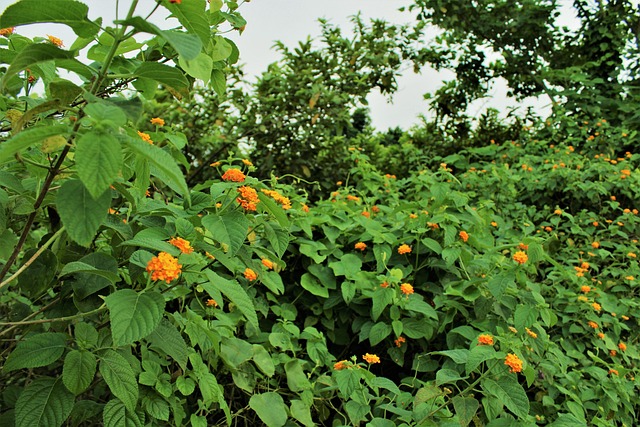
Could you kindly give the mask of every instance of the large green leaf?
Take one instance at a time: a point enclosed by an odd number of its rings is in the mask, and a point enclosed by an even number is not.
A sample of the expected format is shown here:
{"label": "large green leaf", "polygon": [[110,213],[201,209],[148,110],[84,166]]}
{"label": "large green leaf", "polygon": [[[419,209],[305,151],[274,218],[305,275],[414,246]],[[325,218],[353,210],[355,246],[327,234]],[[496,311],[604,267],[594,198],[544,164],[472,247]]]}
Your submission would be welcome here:
{"label": "large green leaf", "polygon": [[179,21],[189,32],[198,36],[204,45],[208,47],[211,35],[211,31],[207,17],[206,4],[207,6],[206,0],[190,0],[182,2],[179,4],[174,4],[165,2],[163,3]]}
{"label": "large green leaf", "polygon": [[122,166],[123,159],[120,144],[117,138],[113,135],[100,132],[90,132],[81,136],[77,141],[77,146],[75,154],[76,166],[79,176],[84,185],[93,197],[97,198],[110,188],[108,187],[115,181]]}
{"label": "large green leaf", "polygon": [[249,402],[249,406],[254,410],[262,421],[269,427],[283,427],[287,420],[287,409],[281,396],[275,392],[265,392],[267,393],[256,394],[252,395]]}
{"label": "large green leaf", "polygon": [[154,145],[148,144],[140,139],[130,138],[128,142],[129,148],[139,156],[148,161],[151,166],[152,174],[161,180],[173,190],[184,197],[187,201],[190,199],[189,192],[184,175],[173,158],[168,153]]}
{"label": "large green leaf", "polygon": [[383,322],[379,322],[374,325],[369,332],[369,339],[371,346],[375,346],[381,342],[390,335],[392,331],[392,327],[388,324]]}
{"label": "large green leaf", "polygon": [[168,42],[176,51],[182,59],[189,61],[195,59],[201,53],[202,47],[202,43],[196,34],[188,34],[176,31],[170,31],[163,30],[151,23],[139,17],[134,17],[128,20],[116,21],[118,23],[131,26],[138,31],[158,35]]}
{"label": "large green leaf", "polygon": [[158,326],[147,338],[150,343],[152,348],[156,347],[174,359],[180,366],[185,371],[188,359],[189,348],[177,328],[172,323],[165,319],[162,320]]}
{"label": "large green leaf", "polygon": [[148,78],[154,80],[162,84],[170,87],[178,91],[183,91],[189,88],[189,82],[183,73],[176,68],[166,65],[153,62],[143,62],[133,73],[136,77]]}
{"label": "large green leaf", "polygon": [[133,412],[136,406],[139,392],[135,373],[125,358],[113,350],[108,349],[103,352],[100,357],[99,371],[113,394],[123,402],[127,409]]}
{"label": "large green leaf", "polygon": [[60,276],[77,273],[82,273],[90,275],[96,275],[108,280],[111,284],[115,284],[119,279],[119,275],[113,272],[104,270],[100,270],[93,266],[83,262],[78,261],[74,261],[65,265],[61,272],[60,271]]}
{"label": "large green leaf", "polygon": [[103,410],[103,422],[105,427],[141,427],[143,425],[135,412],[128,409],[126,407],[119,399],[113,399],[106,404]]}
{"label": "large green leaf", "polygon": [[22,0],[7,7],[0,18],[0,28],[5,28],[35,23],[57,23],[64,24],[72,28],[76,35],[86,38],[94,36],[100,29],[99,22],[94,23],[89,20],[87,15],[88,11],[88,6],[81,2],[73,0],[58,0],[47,2],[40,0]]}
{"label": "large green leaf", "polygon": [[312,427],[316,425],[313,420],[311,416],[310,406],[306,403],[300,400],[291,400],[291,406],[290,408],[291,416],[297,420],[301,423],[306,427]]}
{"label": "large green leaf", "polygon": [[240,248],[244,242],[248,233],[249,223],[244,214],[238,211],[228,211],[222,215],[214,214],[210,214],[202,218],[202,225],[213,235],[215,240],[228,246],[228,250],[227,255],[234,256]]}
{"label": "large green leaf", "polygon": [[13,352],[9,354],[3,367],[3,371],[7,372],[19,369],[40,367],[48,365],[59,359],[62,355],[66,347],[67,334],[46,332],[41,334],[31,336],[18,344]]}
{"label": "large green leaf", "polygon": [[132,344],[136,341],[147,336],[153,332],[159,324],[164,312],[165,303],[164,298],[160,293],[154,291],[150,291],[139,293],[131,289],[125,289],[114,292],[105,299],[105,302],[110,312],[112,334],[115,345],[119,346]]}
{"label": "large green leaf", "polygon": [[74,395],[66,389],[60,378],[38,378],[33,381],[22,391],[16,403],[15,414],[15,427],[57,427],[61,426],[71,413],[74,405]]}
{"label": "large green leaf", "polygon": [[50,44],[31,44],[24,47],[15,57],[3,77],[2,82],[2,86],[5,87],[10,78],[27,68],[43,62],[59,59],[63,59],[68,61],[73,60],[73,52],[67,51]]}
{"label": "large green leaf", "polygon": [[179,65],[192,77],[202,80],[205,85],[208,83],[211,77],[211,73],[213,68],[213,62],[210,56],[204,53],[200,53],[195,59],[188,60],[182,57],[179,58]]}
{"label": "large green leaf", "polygon": [[68,390],[77,395],[81,393],[87,389],[93,380],[97,366],[97,362],[95,356],[90,352],[82,350],[72,350],[66,355],[63,368],[63,381]]}
{"label": "large green leaf", "polygon": [[521,418],[525,418],[528,416],[530,407],[529,400],[522,386],[517,381],[515,376],[509,376],[505,377],[502,377],[497,381],[486,379],[482,382],[483,389],[496,396],[500,403],[507,407],[514,414]]}
{"label": "large green leaf", "polygon": [[238,282],[234,280],[228,280],[223,278],[210,270],[205,270],[205,274],[210,282],[201,284],[201,285],[206,292],[209,286],[212,286],[230,300],[240,311],[246,318],[251,325],[257,329],[259,329],[258,319],[255,307],[252,300],[246,292]]}
{"label": "large green leaf", "polygon": [[79,180],[69,180],[64,182],[58,192],[56,200],[56,207],[61,219],[67,230],[68,235],[77,243],[83,246],[88,247],[93,240],[97,231],[107,215],[111,200],[111,196],[110,192],[104,192],[98,199],[93,199],[90,193]]}
{"label": "large green leaf", "polygon": [[8,160],[13,159],[15,154],[28,147],[42,142],[47,138],[59,135],[63,135],[69,131],[68,127],[64,125],[52,125],[50,126],[39,126],[30,128],[22,131],[1,144],[0,145],[0,163],[4,163]]}
{"label": "large green leaf", "polygon": [[472,397],[467,397],[457,396],[452,399],[453,405],[461,427],[465,427],[470,424],[477,411],[479,407],[479,403],[476,399]]}
{"label": "large green leaf", "polygon": [[301,278],[300,282],[302,287],[306,290],[314,295],[319,296],[325,298],[329,297],[328,289],[319,282],[314,276],[309,273],[304,273]]}

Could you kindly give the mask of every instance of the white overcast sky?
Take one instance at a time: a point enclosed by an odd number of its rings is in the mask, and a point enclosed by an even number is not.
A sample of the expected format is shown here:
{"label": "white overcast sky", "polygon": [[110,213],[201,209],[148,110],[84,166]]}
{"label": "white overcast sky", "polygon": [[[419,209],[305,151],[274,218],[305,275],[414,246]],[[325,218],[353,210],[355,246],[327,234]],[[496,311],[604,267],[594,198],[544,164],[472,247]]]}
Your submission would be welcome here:
{"label": "white overcast sky", "polygon": [[[360,11],[364,18],[380,18],[395,23],[405,23],[414,21],[414,15],[407,12],[399,12],[398,8],[410,4],[410,0],[253,0],[242,5],[240,11],[248,22],[246,29],[242,35],[231,35],[240,49],[240,62],[244,63],[247,74],[255,76],[265,70],[268,64],[278,59],[277,53],[272,49],[275,40],[280,40],[288,46],[293,46],[308,36],[318,36],[321,28],[316,19],[324,18],[347,31],[351,28],[349,18]],[[428,115],[428,103],[422,98],[425,93],[434,91],[442,84],[442,80],[451,78],[453,73],[445,72],[439,73],[425,68],[419,76],[407,68],[399,82],[399,89],[390,105],[379,93],[371,94],[369,101],[373,123],[380,131],[395,126],[406,128],[419,122],[418,115],[423,114]],[[505,86],[498,84],[493,88],[491,97],[477,101],[470,107],[469,114],[479,113],[490,106],[503,111],[509,106],[535,105],[541,112],[549,105],[547,99],[518,104],[507,99]],[[56,25],[39,25],[28,27],[20,27],[17,32],[29,36],[52,34],[61,38],[68,47],[76,37],[67,27]],[[116,0],[84,0],[89,6],[90,18],[103,17],[103,23],[108,24],[115,18]],[[155,14],[151,20],[164,29],[175,25],[176,20],[165,24],[166,10]],[[138,15],[145,16],[154,6],[155,0],[139,0]],[[120,18],[124,16],[130,5],[130,1],[120,0]],[[15,0],[0,0],[1,12]],[[572,17],[565,12],[563,22],[571,26]],[[572,0],[559,0],[564,4],[570,4]]]}

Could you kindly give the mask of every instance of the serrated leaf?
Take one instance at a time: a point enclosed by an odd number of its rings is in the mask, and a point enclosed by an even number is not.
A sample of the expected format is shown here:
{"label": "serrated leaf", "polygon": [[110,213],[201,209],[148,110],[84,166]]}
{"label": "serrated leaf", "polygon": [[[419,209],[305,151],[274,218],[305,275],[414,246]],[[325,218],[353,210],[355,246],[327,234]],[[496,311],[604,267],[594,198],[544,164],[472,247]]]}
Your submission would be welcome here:
{"label": "serrated leaf", "polygon": [[36,23],[57,23],[66,25],[72,28],[76,35],[87,38],[96,34],[100,29],[99,25],[90,21],[88,17],[88,6],[81,2],[73,0],[58,0],[51,2],[43,2],[40,0],[23,0],[6,8],[0,19],[0,28],[5,28]]}
{"label": "serrated leaf", "polygon": [[16,403],[15,412],[16,427],[57,427],[61,426],[71,413],[75,400],[73,394],[67,390],[63,384],[61,379],[45,378],[38,378],[29,384],[21,393]]}
{"label": "serrated leaf", "polygon": [[379,318],[382,313],[386,308],[393,300],[394,291],[390,288],[377,287],[372,296],[372,307],[371,312],[372,318],[375,322]]}
{"label": "serrated leaf", "polygon": [[233,303],[234,303],[250,324],[257,329],[259,329],[257,314],[252,300],[246,292],[238,282],[234,280],[228,280],[223,278],[210,270],[205,270],[205,274],[210,282],[201,284],[201,285],[206,292],[208,286],[211,285],[221,293]]}
{"label": "serrated leaf", "polygon": [[135,373],[125,358],[113,350],[108,349],[104,351],[100,357],[99,371],[114,396],[121,400],[129,411],[134,412],[138,398],[138,387]]}
{"label": "serrated leaf", "polygon": [[5,88],[9,79],[25,69],[47,61],[58,60],[65,60],[67,65],[74,62],[78,62],[83,67],[87,67],[73,58],[74,52],[67,51],[50,44],[29,44],[23,48],[14,58],[2,79],[2,84]]}
{"label": "serrated leaf", "polygon": [[458,418],[459,423],[461,427],[465,427],[470,424],[477,411],[479,407],[479,403],[476,399],[472,397],[468,397],[456,396],[452,400],[455,412]]}
{"label": "serrated leaf", "polygon": [[195,390],[196,383],[192,379],[188,377],[181,376],[176,379],[175,385],[178,389],[183,395],[187,396],[193,393]]}
{"label": "serrated leaf", "polygon": [[39,126],[30,128],[22,131],[0,144],[0,163],[4,163],[8,160],[12,159],[15,154],[29,147],[38,143],[42,143],[45,139],[59,135],[66,134],[70,129],[64,125],[53,125],[51,126]]}
{"label": "serrated leaf", "polygon": [[130,138],[128,141],[129,148],[139,156],[147,160],[151,167],[152,174],[162,180],[168,186],[182,196],[188,201],[190,197],[188,188],[183,174],[176,162],[168,153],[154,145],[149,144],[138,139]]}
{"label": "serrated leaf", "polygon": [[370,345],[374,346],[378,344],[391,334],[392,330],[391,326],[383,322],[379,322],[372,327],[369,332],[369,337]]}
{"label": "serrated leaf", "polygon": [[314,276],[309,273],[304,273],[301,278],[300,282],[302,287],[303,288],[312,294],[318,296],[325,298],[329,297],[328,289],[321,284]]}
{"label": "serrated leaf", "polygon": [[202,218],[202,225],[213,235],[214,239],[221,243],[228,245],[228,250],[227,255],[234,256],[240,248],[244,242],[248,233],[249,223],[244,214],[238,211],[229,211],[222,215],[210,214]]}
{"label": "serrated leaf", "polygon": [[58,192],[56,200],[56,207],[61,219],[67,230],[69,237],[82,246],[88,247],[93,240],[97,231],[107,215],[111,200],[111,196],[110,192],[105,192],[97,199],[93,199],[90,193],[79,180],[69,180],[64,182]]}
{"label": "serrated leaf", "polygon": [[501,298],[508,286],[515,282],[515,276],[513,272],[504,272],[490,279],[487,284],[487,287],[493,296],[498,299]]}
{"label": "serrated leaf", "polygon": [[133,26],[137,31],[158,35],[169,43],[184,60],[193,60],[200,54],[202,47],[202,43],[197,35],[168,30],[163,30],[151,23],[139,17],[134,17],[127,20],[116,21],[116,23]]}
{"label": "serrated leaf", "polygon": [[157,328],[164,313],[165,302],[163,297],[160,293],[153,291],[149,291],[142,293],[138,293],[131,289],[124,289],[115,292],[105,298],[105,302],[110,312],[111,327],[114,344],[118,346],[131,344],[149,335]]}
{"label": "serrated leaf", "polygon": [[128,409],[126,407],[119,399],[113,399],[106,404],[103,410],[103,419],[104,427],[142,427],[143,425],[135,412]]}
{"label": "serrated leaf", "polygon": [[273,216],[281,227],[285,229],[289,229],[289,221],[286,214],[284,209],[271,198],[262,192],[258,192],[260,203],[258,203],[258,209],[269,214]]}
{"label": "serrated leaf", "polygon": [[166,65],[153,62],[143,62],[133,73],[133,75],[138,77],[147,78],[154,80],[177,91],[186,91],[189,87],[189,82],[183,73],[179,69]]}
{"label": "serrated leaf", "polygon": [[119,275],[112,272],[104,270],[100,270],[91,265],[78,261],[74,261],[65,265],[60,273],[60,277],[67,275],[77,273],[83,273],[96,275],[106,279],[112,284],[115,284],[119,279]]}
{"label": "serrated leaf", "polygon": [[465,368],[468,375],[470,373],[474,370],[483,362],[494,359],[498,358],[499,354],[492,346],[478,345],[470,350],[468,354]]}
{"label": "serrated leaf", "polygon": [[256,394],[252,395],[249,402],[249,406],[253,409],[261,420],[269,427],[283,427],[287,420],[287,410],[283,400],[279,393],[272,392],[265,392],[267,393]]}
{"label": "serrated leaf", "polygon": [[528,416],[530,407],[529,400],[522,386],[516,381],[515,377],[503,377],[496,381],[486,378],[482,383],[482,387],[488,392],[496,396],[500,402],[516,415],[521,418],[525,418]]}
{"label": "serrated leaf", "polygon": [[67,335],[60,333],[51,333],[49,332],[31,336],[19,343],[13,351],[9,354],[3,367],[3,372],[8,372],[19,369],[40,367],[48,365],[54,362],[60,358],[66,348],[66,342]]}
{"label": "serrated leaf", "polygon": [[164,421],[168,421],[170,414],[170,408],[168,403],[158,395],[153,393],[149,393],[144,397],[142,401],[142,405],[146,412],[154,418]]}
{"label": "serrated leaf", "polygon": [[158,326],[147,338],[150,343],[152,348],[156,347],[174,359],[180,366],[184,370],[186,370],[186,365],[188,360],[189,348],[175,325],[163,318]]}
{"label": "serrated leaf", "polygon": [[66,355],[63,367],[63,381],[68,390],[77,395],[81,393],[87,389],[91,383],[96,373],[97,363],[95,356],[90,352],[82,350],[72,350]]}
{"label": "serrated leaf", "polygon": [[163,5],[168,8],[171,12],[188,31],[189,33],[196,34],[200,39],[205,47],[209,46],[209,44],[211,33],[209,22],[207,19],[206,4],[205,0],[189,0],[191,1],[174,4],[165,2]]}

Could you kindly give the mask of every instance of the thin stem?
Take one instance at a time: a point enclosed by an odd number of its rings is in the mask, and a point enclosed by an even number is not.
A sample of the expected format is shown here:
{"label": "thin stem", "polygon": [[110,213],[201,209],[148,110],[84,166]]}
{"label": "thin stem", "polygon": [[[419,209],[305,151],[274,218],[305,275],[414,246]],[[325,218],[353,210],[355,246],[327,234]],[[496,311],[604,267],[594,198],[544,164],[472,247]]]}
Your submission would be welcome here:
{"label": "thin stem", "polygon": [[[54,300],[48,304],[24,318],[23,321],[25,321],[32,318],[45,311],[57,303],[62,299],[59,297]],[[9,332],[17,327],[17,325],[15,325],[0,331],[0,337],[7,334]]]}
{"label": "thin stem", "polygon": [[36,260],[55,240],[57,240],[66,227],[62,226],[47,242],[38,249],[34,255],[19,268],[15,273],[0,284],[0,289],[5,286],[9,283],[14,280]]}
{"label": "thin stem", "polygon": [[103,305],[98,308],[88,312],[79,313],[75,315],[57,318],[47,319],[41,319],[28,321],[12,322],[0,322],[0,326],[15,326],[30,325],[48,323],[59,322],[63,322],[72,320],[79,319],[98,313],[106,309],[106,305]]}

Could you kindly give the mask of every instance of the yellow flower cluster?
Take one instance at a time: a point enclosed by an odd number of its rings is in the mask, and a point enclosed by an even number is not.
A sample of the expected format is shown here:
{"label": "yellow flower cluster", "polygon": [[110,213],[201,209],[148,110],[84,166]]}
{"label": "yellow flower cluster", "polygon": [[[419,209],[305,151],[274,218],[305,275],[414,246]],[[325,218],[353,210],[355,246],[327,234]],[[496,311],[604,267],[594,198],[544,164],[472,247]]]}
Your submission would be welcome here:
{"label": "yellow flower cluster", "polygon": [[524,264],[528,259],[528,257],[526,253],[522,251],[519,251],[515,253],[512,258],[515,261],[519,264]]}
{"label": "yellow flower cluster", "polygon": [[401,255],[411,253],[412,250],[410,246],[406,244],[402,244],[398,249],[398,253]]}
{"label": "yellow flower cluster", "polygon": [[277,191],[273,190],[262,189],[261,191],[268,196],[274,199],[276,202],[281,204],[283,209],[287,210],[291,208],[291,203],[289,198],[283,196],[279,193]]}
{"label": "yellow flower cluster", "polygon": [[366,354],[362,356],[365,361],[370,364],[380,363],[380,359],[377,355],[373,354],[366,353]]}
{"label": "yellow flower cluster", "polygon": [[169,243],[178,248],[181,252],[185,254],[189,254],[193,252],[194,250],[189,241],[179,237],[176,237],[169,240]]}

